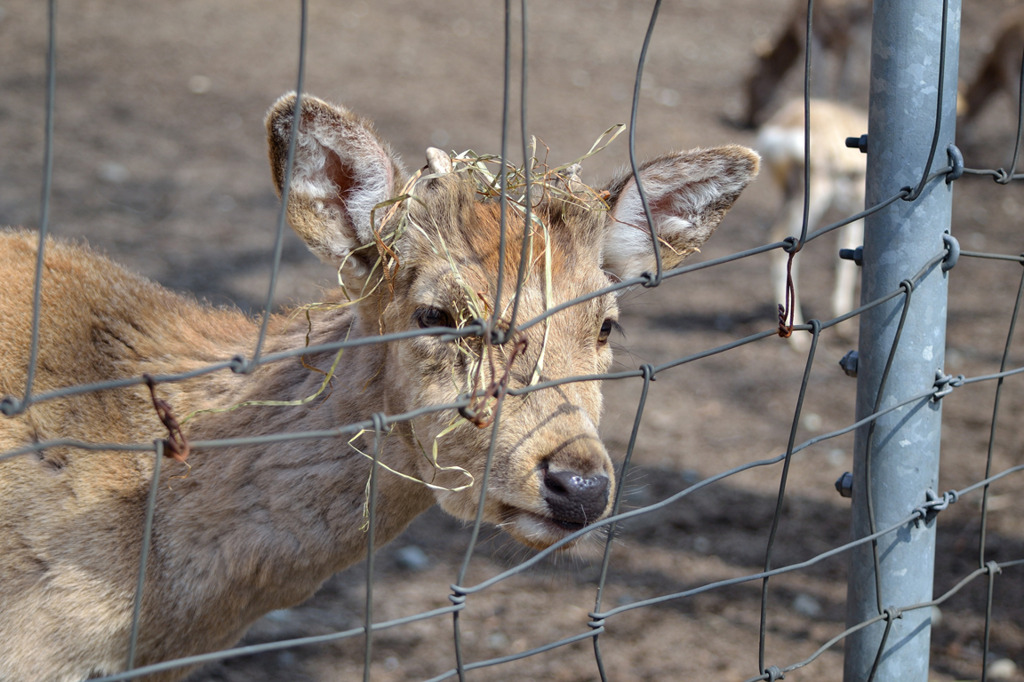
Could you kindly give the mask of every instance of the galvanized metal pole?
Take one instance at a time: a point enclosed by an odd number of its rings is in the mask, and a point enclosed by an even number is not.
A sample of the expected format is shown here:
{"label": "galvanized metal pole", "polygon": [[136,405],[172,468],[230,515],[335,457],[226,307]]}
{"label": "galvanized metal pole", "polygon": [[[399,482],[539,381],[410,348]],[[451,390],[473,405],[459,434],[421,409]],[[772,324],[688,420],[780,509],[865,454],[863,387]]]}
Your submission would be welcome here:
{"label": "galvanized metal pole", "polygon": [[[919,187],[933,141],[936,113],[941,107],[941,127],[930,171],[948,166],[947,148],[954,140],[960,13],[960,0],[948,0],[943,102],[938,102],[943,1],[888,0],[874,3],[868,142],[867,205],[878,204],[906,187]],[[929,389],[944,363],[947,275],[937,264],[914,284],[913,291],[865,313],[860,319],[857,420]],[[898,522],[926,502],[926,491],[938,488],[941,404],[923,401],[883,416],[872,426],[861,427],[856,434],[852,500],[852,534],[858,539]],[[940,179],[927,183],[916,201],[898,201],[865,221],[862,302],[872,301],[900,288],[944,248],[943,235],[950,227],[952,187]],[[933,522],[906,526],[852,552],[848,590],[847,623],[850,627],[897,607],[930,601],[932,593],[936,528]],[[889,632],[885,620],[850,635],[845,643],[845,682],[883,681],[924,682],[928,679],[931,610],[921,609],[904,612],[893,610]],[[886,379],[882,381],[907,299],[910,305]]]}

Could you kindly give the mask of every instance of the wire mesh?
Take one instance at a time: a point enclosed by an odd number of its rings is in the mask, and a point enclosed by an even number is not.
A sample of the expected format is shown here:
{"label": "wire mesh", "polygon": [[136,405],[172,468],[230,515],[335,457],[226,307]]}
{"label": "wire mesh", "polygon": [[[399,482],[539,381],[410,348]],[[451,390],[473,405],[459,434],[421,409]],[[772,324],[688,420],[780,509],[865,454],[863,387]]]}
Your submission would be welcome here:
{"label": "wire mesh", "polygon": [[[748,680],[775,680],[805,667],[813,677],[822,656],[854,632],[878,622],[891,623],[907,611],[936,608],[950,601],[969,585],[985,583],[985,601],[972,607],[984,611],[984,636],[977,674],[984,680],[993,627],[1001,626],[993,614],[1001,584],[1012,577],[1019,579],[1018,568],[1024,560],[1015,556],[992,558],[995,554],[986,544],[992,484],[1015,476],[1024,470],[1024,465],[999,467],[996,463],[997,433],[1007,417],[1000,405],[1006,383],[1024,371],[1024,367],[1015,366],[1013,349],[1019,307],[1024,284],[1024,272],[1015,291],[1005,341],[1000,349],[997,370],[948,376],[933,386],[903,386],[889,387],[898,397],[895,405],[877,406],[874,414],[857,422],[801,440],[800,433],[806,420],[807,393],[824,370],[819,366],[821,341],[840,323],[857,317],[867,310],[897,300],[905,316],[916,284],[927,271],[950,258],[952,246],[947,243],[947,248],[936,252],[932,260],[919,272],[909,274],[900,287],[875,300],[867,301],[850,313],[827,320],[813,320],[788,331],[810,334],[811,343],[805,357],[801,378],[794,389],[795,401],[783,451],[751,459],[737,466],[728,466],[658,500],[623,509],[626,490],[620,486],[612,515],[523,560],[513,562],[503,570],[482,579],[470,578],[471,569],[477,559],[484,497],[481,493],[479,512],[448,598],[450,605],[396,618],[379,618],[373,605],[380,605],[380,590],[375,593],[374,536],[375,514],[371,513],[368,534],[370,541],[365,567],[366,575],[361,625],[328,633],[254,644],[160,663],[101,678],[105,680],[131,679],[145,675],[240,657],[350,640],[362,642],[364,679],[371,679],[376,653],[374,645],[376,635],[389,630],[426,622],[453,639],[451,669],[437,670],[430,679],[468,679],[474,671],[495,668],[499,675],[508,674],[509,664],[583,642],[592,644],[592,669],[584,674],[585,678],[611,679],[609,655],[604,644],[616,637],[612,627],[617,619],[632,612],[678,605],[706,594],[742,585],[760,583],[756,671]],[[912,510],[896,524],[877,529],[869,536],[838,544],[799,560],[777,555],[774,539],[787,521],[789,474],[796,461],[794,456],[828,443],[861,427],[867,427],[881,416],[909,406],[923,405],[936,400],[953,401],[960,391],[974,385],[992,386],[994,394],[994,404],[990,420],[985,424],[984,473],[976,480],[940,494],[936,491],[920,491],[927,502]],[[809,655],[795,659],[789,658],[784,648],[771,647],[772,615],[769,579],[790,574],[799,575],[810,568],[846,555],[852,547],[868,544],[879,538],[898,533],[914,524],[930,521],[970,495],[978,495],[979,517],[977,562],[957,580],[930,602],[887,605],[879,603],[876,616],[855,626],[829,633],[814,640],[814,649]],[[685,580],[689,587],[644,598],[621,596],[617,605],[608,607],[605,599],[609,582],[615,580],[612,568],[617,558],[617,542],[629,539],[630,521],[655,516],[659,511],[682,506],[698,492],[707,489],[713,494],[716,486],[750,471],[767,470],[781,464],[770,516],[766,527],[760,528],[766,543],[761,569],[747,572],[728,571],[737,575],[709,580]],[[575,630],[536,645],[506,646],[496,656],[481,657],[477,647],[471,657],[464,644],[467,635],[462,621],[474,598],[535,569],[557,555],[558,551],[598,529],[605,529],[598,575],[593,584],[593,609],[577,622]],[[1024,119],[1024,98],[1023,94],[1017,115],[1018,129],[1009,169],[958,168],[957,155],[951,155],[949,167],[930,174],[923,172],[917,188],[895,188],[891,198],[858,214],[819,228],[806,224],[799,239],[756,246],[664,272],[659,271],[611,285],[603,290],[547,311],[542,315],[521,323],[520,328],[527,328],[561,312],[564,308],[607,293],[670,286],[696,273],[738,263],[758,262],[757,257],[781,249],[788,251],[792,257],[807,258],[810,252],[805,247],[842,226],[900,200],[913,201],[932,183],[955,182],[966,185],[975,178],[992,177],[1006,192],[1014,189],[1013,183],[1024,177],[1016,172],[1020,136],[1020,121]],[[642,363],[638,368],[596,376],[571,377],[508,391],[511,397],[554,388],[565,383],[578,381],[639,382],[636,408],[619,472],[619,480],[629,480],[635,450],[640,444],[653,382],[716,356],[735,357],[732,353],[742,348],[760,348],[780,341],[774,324],[766,324],[746,335],[659,362]],[[373,433],[376,453],[383,434],[390,426],[429,412],[446,412],[468,406],[471,399],[467,396],[456,403],[426,406],[401,414],[375,414],[360,423],[341,425],[332,430],[300,433],[284,433],[271,437],[240,437],[216,441],[197,440],[189,444],[194,450],[282,441],[335,439],[342,442],[362,432]],[[284,361],[315,352],[334,352],[361,344],[393,342],[408,338],[411,334],[390,334],[369,339],[344,340],[295,350],[263,352],[268,316],[264,320],[259,342],[250,359],[235,355],[187,373],[159,375],[152,378],[157,386],[215,373],[247,373],[257,366]],[[524,166],[531,155],[525,143],[526,131],[527,18],[525,2],[520,3],[517,14],[510,1],[505,3],[505,56],[502,152],[502,163],[506,161],[511,87],[514,77],[510,56],[514,51],[511,27],[519,20],[522,30],[518,47],[521,51],[520,116],[522,127]],[[31,407],[83,394],[145,383],[147,378],[140,376],[106,382],[71,385],[61,390],[34,392],[30,378],[22,398],[7,396],[0,407],[5,415],[14,416]],[[154,452],[157,465],[153,470],[154,491],[165,446],[163,439],[148,444],[83,442],[72,438],[35,443],[2,454],[4,460],[59,447],[99,450]],[[49,212],[52,126],[56,89],[55,68],[55,31],[56,3],[51,1],[49,64],[47,78],[49,96],[46,111],[47,129],[46,174],[39,244],[45,245]],[[630,154],[634,175],[636,171],[634,134],[643,127],[638,122],[647,45],[656,31],[661,2],[656,2],[651,14],[643,50],[640,55],[633,95],[630,125]],[[1024,264],[1024,255],[964,249],[959,252],[962,263],[969,261]],[[426,333],[491,337],[494,321],[483,320],[458,330],[427,330]],[[303,74],[307,37],[306,3],[302,3],[297,92],[303,92]],[[273,252],[273,272],[277,271],[282,252],[284,215],[282,210]],[[127,668],[132,669],[139,619],[137,610],[130,638]],[[39,296],[37,290],[31,343],[33,362],[36,355]],[[152,525],[156,496],[151,494],[146,509],[146,538]],[[373,484],[380,475],[375,455],[369,500],[370,510],[374,508]],[[272,275],[265,310],[270,311],[274,297],[276,275]],[[140,562],[140,587],[144,576],[149,543],[147,539]],[[953,287],[970,286],[970,281],[958,282],[953,270]],[[501,422],[499,401],[495,421],[497,430]],[[809,49],[806,72],[810,73],[812,53]],[[932,147],[930,154],[938,155],[948,152]],[[542,621],[546,614],[537,612],[533,617]],[[486,491],[487,473],[479,486]],[[753,451],[765,454],[762,447],[749,447]],[[808,17],[807,32],[815,30]],[[809,93],[809,82],[805,80],[805,93]],[[810,155],[809,138],[804,139]],[[640,298],[645,293],[628,295]]]}

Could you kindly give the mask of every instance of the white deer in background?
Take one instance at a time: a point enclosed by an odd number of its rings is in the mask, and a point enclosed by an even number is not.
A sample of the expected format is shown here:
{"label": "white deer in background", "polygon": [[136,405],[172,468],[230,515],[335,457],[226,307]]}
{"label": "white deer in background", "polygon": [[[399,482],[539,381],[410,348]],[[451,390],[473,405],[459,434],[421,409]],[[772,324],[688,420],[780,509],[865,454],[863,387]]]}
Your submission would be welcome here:
{"label": "white deer in background", "polygon": [[[857,137],[867,132],[867,113],[849,106],[825,100],[810,100],[810,151],[808,233],[821,226],[821,220],[830,209],[852,216],[864,209],[866,161],[860,150],[848,148],[845,143],[846,137]],[[764,167],[782,194],[783,201],[779,214],[771,228],[771,241],[781,241],[790,236],[799,237],[803,223],[805,150],[804,145],[804,99],[791,99],[759,129],[755,146],[762,155]],[[793,311],[793,324],[802,324],[804,319],[799,300],[798,269],[801,254],[796,255],[788,272],[789,254],[780,248],[772,253],[771,281],[777,303],[786,302],[787,279],[792,278],[796,294]],[[859,266],[849,260],[840,260],[837,255],[835,280],[831,301],[831,311],[836,317],[854,309]],[[864,223],[860,220],[840,228],[840,248],[853,249],[862,244]],[[808,336],[798,333],[789,338],[798,348],[806,347]]]}
{"label": "white deer in background", "polygon": [[[337,267],[344,287],[321,304],[271,318],[266,352],[311,348],[304,357],[257,366],[250,374],[213,373],[185,380],[118,388],[36,402],[16,416],[0,418],[0,517],[0,680],[65,682],[121,671],[126,665],[145,513],[154,465],[154,452],[82,450],[53,440],[145,444],[169,434],[156,409],[180,422],[179,458],[194,444],[185,464],[168,460],[157,486],[154,526],[141,607],[137,665],[230,647],[261,614],[306,600],[326,578],[367,555],[367,492],[377,432],[239,444],[230,438],[335,431],[339,426],[456,402],[461,394],[475,396],[470,410],[439,409],[389,426],[380,440],[374,541],[381,546],[435,502],[459,519],[474,519],[491,435],[488,425],[503,399],[483,517],[530,547],[544,548],[608,514],[615,489],[613,465],[597,434],[603,401],[597,381],[569,382],[523,395],[510,393],[541,381],[604,373],[612,361],[608,339],[618,313],[614,294],[599,295],[523,329],[508,329],[510,302],[518,295],[520,321],[536,318],[557,305],[655,268],[651,240],[635,180],[627,175],[596,191],[571,172],[535,176],[530,230],[512,198],[503,290],[497,291],[500,207],[477,164],[431,149],[426,169],[411,176],[369,123],[342,107],[303,97],[287,219],[313,252]],[[253,350],[259,325],[238,311],[208,307],[139,277],[81,245],[49,240],[45,252],[36,394],[80,383],[178,374]],[[706,241],[758,168],[758,156],[744,147],[728,146],[662,155],[639,170],[669,269]],[[13,396],[26,388],[37,236],[8,229],[0,234],[0,392]],[[296,97],[279,99],[267,116],[272,171],[279,192],[283,186]],[[367,343],[323,351],[323,344],[417,330],[425,333],[389,343]],[[458,329],[495,315],[499,337],[459,334]],[[521,244],[529,239],[524,289],[514,291]],[[172,680],[187,672],[178,668],[145,679]]]}

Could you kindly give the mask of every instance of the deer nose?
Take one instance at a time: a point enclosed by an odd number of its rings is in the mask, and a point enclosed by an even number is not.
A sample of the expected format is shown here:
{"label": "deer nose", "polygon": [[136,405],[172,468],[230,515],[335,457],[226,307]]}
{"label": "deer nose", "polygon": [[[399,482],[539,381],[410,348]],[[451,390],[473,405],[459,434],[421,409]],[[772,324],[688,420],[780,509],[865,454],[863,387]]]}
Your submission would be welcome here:
{"label": "deer nose", "polygon": [[608,477],[603,475],[585,476],[573,471],[557,471],[545,470],[543,480],[544,487],[543,497],[551,513],[551,519],[568,529],[575,530],[601,517],[605,510],[608,501],[610,482]]}

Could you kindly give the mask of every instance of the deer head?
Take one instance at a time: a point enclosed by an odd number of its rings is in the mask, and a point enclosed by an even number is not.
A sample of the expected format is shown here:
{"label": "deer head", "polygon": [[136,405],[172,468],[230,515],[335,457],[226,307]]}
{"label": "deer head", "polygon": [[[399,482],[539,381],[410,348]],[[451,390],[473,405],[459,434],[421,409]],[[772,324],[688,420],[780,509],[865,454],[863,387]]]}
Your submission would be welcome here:
{"label": "deer head", "polygon": [[[430,333],[392,343],[374,381],[382,382],[388,414],[398,414],[429,405],[446,405],[470,395],[468,408],[433,412],[402,424],[389,436],[409,458],[398,465],[432,487],[442,508],[463,520],[475,517],[480,489],[465,483],[482,479],[493,432],[484,426],[496,423],[497,432],[485,506],[485,520],[500,525],[523,544],[544,547],[608,514],[614,490],[614,467],[597,434],[602,404],[599,381],[571,381],[532,391],[539,383],[607,372],[613,358],[608,338],[619,316],[615,293],[603,293],[550,315],[545,314],[561,304],[656,269],[651,234],[635,180],[630,174],[598,190],[584,185],[573,168],[531,177],[531,207],[516,193],[509,202],[502,250],[500,204],[479,159],[456,159],[430,148],[426,167],[410,177],[389,145],[376,134],[370,123],[342,107],[303,96],[286,211],[289,224],[320,258],[335,265],[363,328],[388,333],[422,329]],[[728,146],[666,155],[644,165],[639,173],[667,270],[703,245],[756,171],[759,157],[747,148]],[[283,192],[296,96],[283,96],[267,114],[271,164],[278,191]],[[466,326],[493,321],[495,335],[458,335]],[[522,253],[526,254],[522,287],[515,289]],[[499,261],[505,272],[499,292]],[[514,305],[517,326],[509,328]]]}

